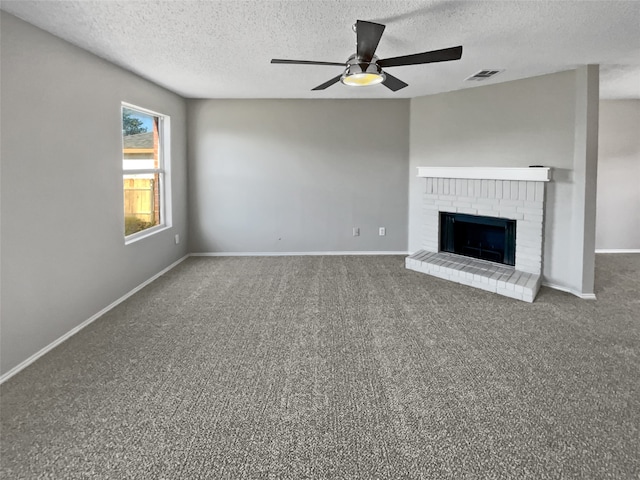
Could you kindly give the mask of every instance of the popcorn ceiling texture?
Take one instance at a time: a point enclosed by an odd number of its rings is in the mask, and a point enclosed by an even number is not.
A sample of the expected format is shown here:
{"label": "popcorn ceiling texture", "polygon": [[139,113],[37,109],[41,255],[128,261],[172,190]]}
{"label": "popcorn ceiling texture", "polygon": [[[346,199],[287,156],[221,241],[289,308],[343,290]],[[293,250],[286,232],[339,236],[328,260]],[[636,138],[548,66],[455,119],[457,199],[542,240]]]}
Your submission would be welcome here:
{"label": "popcorn ceiling texture", "polygon": [[[412,97],[530,77],[574,68],[586,64],[601,64],[601,93],[603,98],[640,98],[640,1],[515,1],[505,2],[483,1],[266,1],[83,1],[2,1],[2,9],[186,97],[197,98],[389,98]],[[395,94],[383,86],[357,89],[337,84],[324,91],[310,91],[316,86],[340,73],[340,67],[283,65],[270,65],[270,58],[283,58],[343,62],[355,51],[355,36],[350,26],[358,19],[384,23],[387,27],[378,49],[378,57],[385,58],[462,45],[465,50],[461,61],[392,68],[390,72],[410,85]],[[464,82],[465,78],[485,68],[506,70],[486,82]]]}
{"label": "popcorn ceiling texture", "polygon": [[640,427],[640,327],[637,319],[640,284],[640,255],[597,255],[595,302],[543,287],[533,305],[404,269],[402,256],[190,258],[7,381],[1,388],[0,477],[8,479],[305,479],[632,479],[639,473],[638,434]]}

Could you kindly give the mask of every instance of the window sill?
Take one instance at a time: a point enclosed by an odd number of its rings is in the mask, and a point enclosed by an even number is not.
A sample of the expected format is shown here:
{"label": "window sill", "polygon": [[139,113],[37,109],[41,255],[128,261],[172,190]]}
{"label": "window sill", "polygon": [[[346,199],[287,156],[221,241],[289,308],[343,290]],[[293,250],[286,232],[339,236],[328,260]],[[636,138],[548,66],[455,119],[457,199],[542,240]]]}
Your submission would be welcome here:
{"label": "window sill", "polygon": [[139,241],[154,235],[167,229],[172,228],[168,225],[159,225],[130,235],[125,237],[125,246]]}

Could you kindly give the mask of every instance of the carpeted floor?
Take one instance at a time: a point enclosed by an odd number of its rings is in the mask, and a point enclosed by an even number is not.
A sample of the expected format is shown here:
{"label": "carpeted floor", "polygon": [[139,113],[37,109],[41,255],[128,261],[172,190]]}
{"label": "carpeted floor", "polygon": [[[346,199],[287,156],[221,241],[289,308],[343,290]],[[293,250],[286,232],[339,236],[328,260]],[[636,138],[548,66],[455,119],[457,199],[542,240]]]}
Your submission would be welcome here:
{"label": "carpeted floor", "polygon": [[532,305],[406,270],[401,256],[190,258],[5,383],[1,389],[1,476],[8,479],[39,478],[66,479],[261,479],[617,479],[640,478],[640,255],[597,255],[597,301],[584,300],[543,287]]}

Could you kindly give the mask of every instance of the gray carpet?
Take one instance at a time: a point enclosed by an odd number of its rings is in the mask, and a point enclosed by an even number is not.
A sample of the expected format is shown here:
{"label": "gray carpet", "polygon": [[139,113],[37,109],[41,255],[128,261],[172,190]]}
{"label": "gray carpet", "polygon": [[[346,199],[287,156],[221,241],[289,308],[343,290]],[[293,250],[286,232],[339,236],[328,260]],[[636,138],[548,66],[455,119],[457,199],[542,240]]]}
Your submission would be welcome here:
{"label": "gray carpet", "polygon": [[543,287],[532,305],[403,269],[403,257],[314,257],[190,258],[4,384],[1,389],[1,478],[226,479],[466,479],[626,479],[640,476],[640,255],[598,255],[595,302]]}

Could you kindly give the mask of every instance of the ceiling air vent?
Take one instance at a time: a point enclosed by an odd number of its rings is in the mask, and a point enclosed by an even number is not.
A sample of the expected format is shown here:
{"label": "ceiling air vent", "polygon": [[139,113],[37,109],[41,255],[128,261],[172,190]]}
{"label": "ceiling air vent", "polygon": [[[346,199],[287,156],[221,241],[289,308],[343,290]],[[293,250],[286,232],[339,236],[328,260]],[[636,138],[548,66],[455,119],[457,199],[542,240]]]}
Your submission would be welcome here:
{"label": "ceiling air vent", "polygon": [[482,81],[492,77],[499,73],[503,71],[504,70],[481,70],[475,74],[465,79],[465,81]]}

